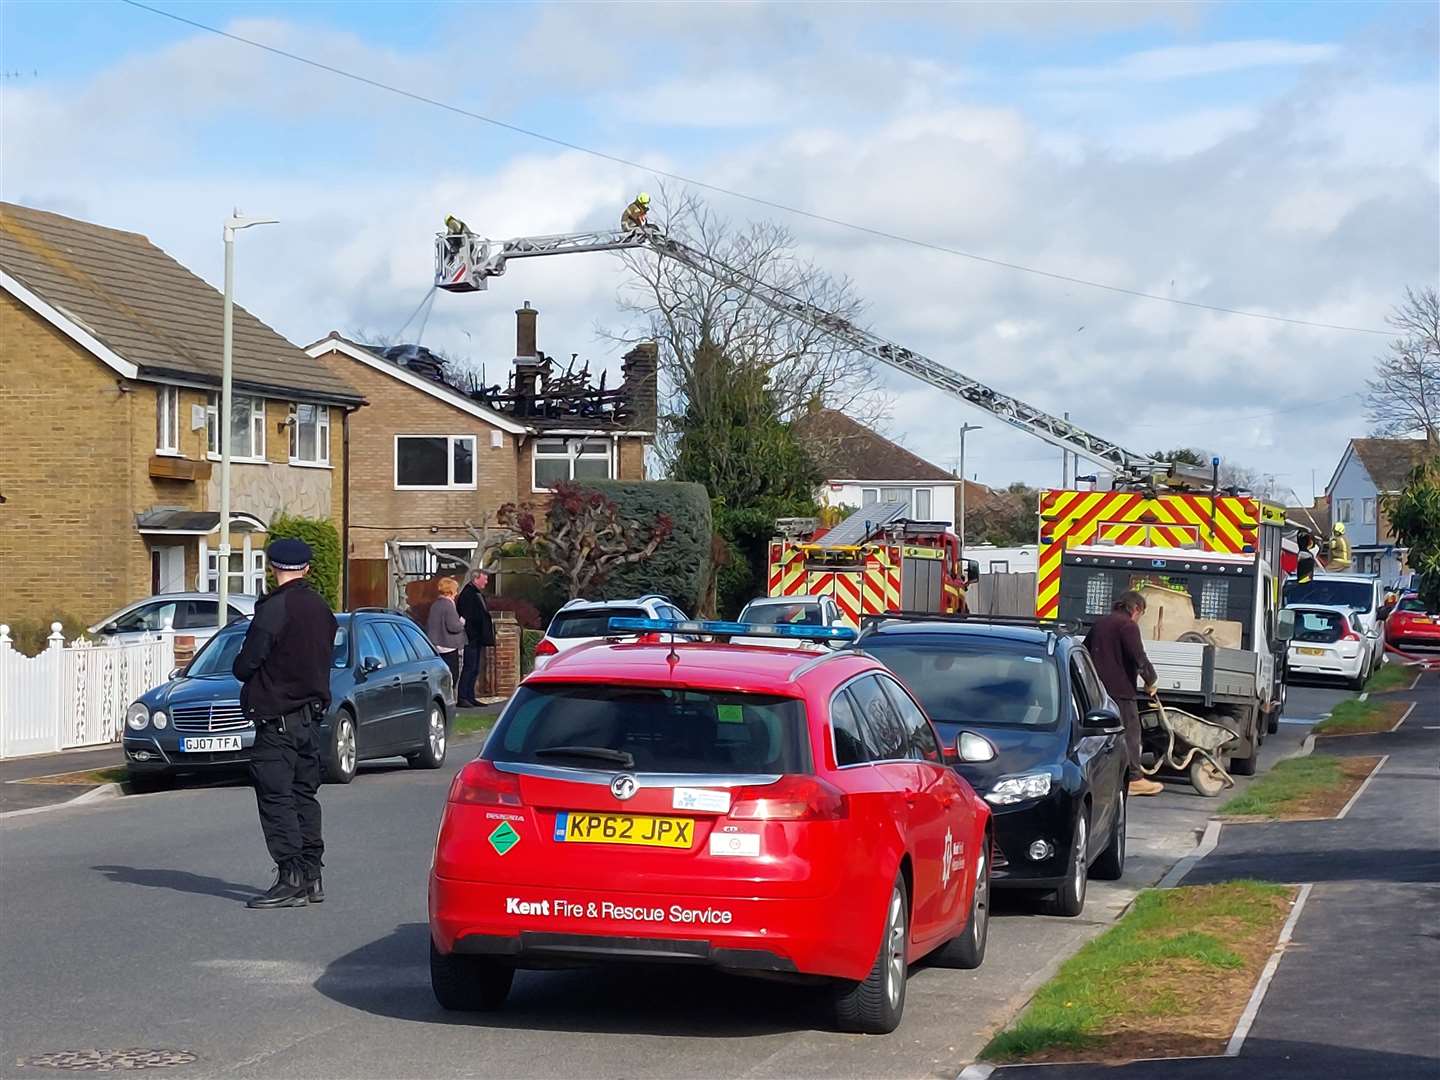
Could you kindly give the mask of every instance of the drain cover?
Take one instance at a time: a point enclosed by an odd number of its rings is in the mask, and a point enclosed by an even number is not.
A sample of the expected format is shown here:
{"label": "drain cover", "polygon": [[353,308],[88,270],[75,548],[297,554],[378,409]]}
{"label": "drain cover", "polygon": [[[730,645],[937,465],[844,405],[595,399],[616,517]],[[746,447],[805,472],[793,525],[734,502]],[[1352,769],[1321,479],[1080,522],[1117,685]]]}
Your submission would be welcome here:
{"label": "drain cover", "polygon": [[62,1070],[89,1071],[123,1071],[164,1068],[169,1068],[198,1061],[197,1055],[183,1050],[131,1048],[115,1050],[90,1049],[56,1051],[18,1060],[17,1065]]}

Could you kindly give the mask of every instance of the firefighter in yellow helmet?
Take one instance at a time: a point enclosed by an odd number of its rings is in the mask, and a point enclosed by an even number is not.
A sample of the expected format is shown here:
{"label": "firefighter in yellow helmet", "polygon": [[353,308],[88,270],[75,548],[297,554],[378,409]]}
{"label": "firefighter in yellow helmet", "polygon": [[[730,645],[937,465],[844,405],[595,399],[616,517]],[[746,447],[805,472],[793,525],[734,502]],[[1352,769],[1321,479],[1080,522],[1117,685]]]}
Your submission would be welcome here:
{"label": "firefighter in yellow helmet", "polygon": [[1344,535],[1345,531],[1344,523],[1336,521],[1333,526],[1329,547],[1328,571],[1337,573],[1348,571],[1352,563],[1350,546]]}
{"label": "firefighter in yellow helmet", "polygon": [[627,231],[643,231],[646,226],[646,219],[650,203],[650,195],[645,192],[640,192],[632,203],[628,205],[622,215],[620,222],[621,229]]}

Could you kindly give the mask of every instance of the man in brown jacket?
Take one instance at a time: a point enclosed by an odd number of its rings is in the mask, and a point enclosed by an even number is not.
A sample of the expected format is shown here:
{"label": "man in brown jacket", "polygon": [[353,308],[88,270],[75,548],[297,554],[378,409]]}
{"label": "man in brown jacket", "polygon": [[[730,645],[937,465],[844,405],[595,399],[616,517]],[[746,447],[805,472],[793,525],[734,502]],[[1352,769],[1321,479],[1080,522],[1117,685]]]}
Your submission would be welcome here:
{"label": "man in brown jacket", "polygon": [[1163,791],[1163,785],[1145,778],[1141,769],[1141,733],[1137,700],[1137,677],[1143,678],[1146,694],[1153,696],[1156,688],[1156,673],[1145,652],[1137,620],[1147,606],[1141,593],[1127,590],[1115,600],[1110,613],[1096,622],[1087,635],[1084,643],[1092,658],[1101,681],[1118,706],[1124,725],[1128,761],[1129,793],[1133,795],[1154,795]]}

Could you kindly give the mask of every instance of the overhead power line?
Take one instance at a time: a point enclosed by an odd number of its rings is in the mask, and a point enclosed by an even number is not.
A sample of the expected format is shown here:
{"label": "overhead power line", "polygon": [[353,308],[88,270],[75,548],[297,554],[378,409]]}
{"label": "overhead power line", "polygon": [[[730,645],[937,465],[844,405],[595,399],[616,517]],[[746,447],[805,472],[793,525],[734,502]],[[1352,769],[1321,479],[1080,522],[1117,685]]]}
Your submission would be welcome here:
{"label": "overhead power line", "polygon": [[221,29],[136,0],[122,0],[130,6],[263,51],[368,86],[539,141],[729,197],[889,241],[972,260],[979,263],[1136,298],[1229,315],[1319,329],[1389,336],[1389,330],[1328,323],[1186,300],[1064,274],[972,252],[849,221],[675,173],[511,123]]}

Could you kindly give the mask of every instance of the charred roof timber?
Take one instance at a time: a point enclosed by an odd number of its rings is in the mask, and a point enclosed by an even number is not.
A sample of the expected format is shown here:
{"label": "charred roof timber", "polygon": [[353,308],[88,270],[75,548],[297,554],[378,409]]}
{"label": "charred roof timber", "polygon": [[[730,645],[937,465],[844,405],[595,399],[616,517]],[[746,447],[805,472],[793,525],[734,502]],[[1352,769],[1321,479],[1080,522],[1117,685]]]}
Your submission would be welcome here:
{"label": "charred roof timber", "polygon": [[563,365],[537,348],[537,311],[528,300],[516,312],[516,353],[506,385],[489,385],[469,374],[456,371],[452,363],[421,345],[407,344],[374,350],[401,367],[461,393],[497,412],[543,426],[650,431],[656,420],[657,407],[656,392],[657,348],[653,342],[640,343],[622,357],[623,382],[617,387],[607,388],[607,374],[602,370],[597,380],[576,353]]}

